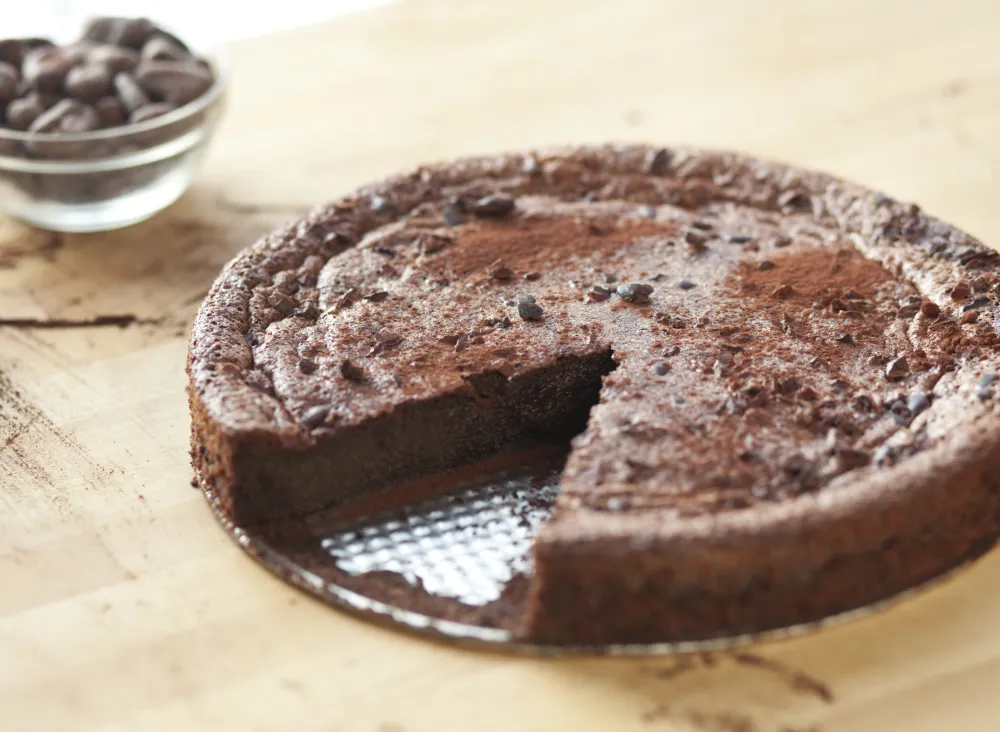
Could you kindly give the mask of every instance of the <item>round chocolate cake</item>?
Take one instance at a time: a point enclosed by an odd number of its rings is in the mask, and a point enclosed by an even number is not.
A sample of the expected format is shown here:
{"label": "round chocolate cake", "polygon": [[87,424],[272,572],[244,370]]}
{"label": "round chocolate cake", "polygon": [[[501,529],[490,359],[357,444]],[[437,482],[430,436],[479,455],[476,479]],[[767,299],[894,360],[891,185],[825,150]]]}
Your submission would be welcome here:
{"label": "round chocolate cake", "polygon": [[533,543],[534,566],[513,631],[523,641],[558,644],[641,643],[714,638],[804,623],[874,602],[918,585],[987,550],[1000,533],[1000,422],[996,410],[1000,257],[981,243],[910,205],[832,177],[726,153],[635,146],[591,148],[468,159],[426,167],[358,191],[257,242],[226,267],[196,318],[189,358],[193,459],[199,481],[238,527],[288,521],[521,445],[572,439],[554,509]]}

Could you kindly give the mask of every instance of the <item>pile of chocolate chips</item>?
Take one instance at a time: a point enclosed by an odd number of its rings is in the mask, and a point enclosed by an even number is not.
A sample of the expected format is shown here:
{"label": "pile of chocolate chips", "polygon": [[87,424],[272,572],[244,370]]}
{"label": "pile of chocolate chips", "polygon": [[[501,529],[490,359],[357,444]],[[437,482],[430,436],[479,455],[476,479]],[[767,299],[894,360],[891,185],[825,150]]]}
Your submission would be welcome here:
{"label": "pile of chocolate chips", "polygon": [[148,120],[191,102],[206,93],[216,79],[211,66],[193,53],[181,40],[144,18],[99,17],[88,21],[79,40],[63,46],[42,38],[0,39],[0,127],[35,133],[78,133]]}

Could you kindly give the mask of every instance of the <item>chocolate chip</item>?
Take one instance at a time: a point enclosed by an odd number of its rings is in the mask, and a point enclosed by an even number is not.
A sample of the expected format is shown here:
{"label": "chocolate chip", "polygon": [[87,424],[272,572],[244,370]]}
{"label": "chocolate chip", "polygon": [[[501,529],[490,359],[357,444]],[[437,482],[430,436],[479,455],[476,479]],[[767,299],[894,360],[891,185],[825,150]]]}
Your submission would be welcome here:
{"label": "chocolate chip", "polygon": [[940,309],[937,304],[929,300],[924,300],[921,305],[920,308],[922,314],[927,317],[937,317],[940,313]]}
{"label": "chocolate chip", "polygon": [[715,225],[710,222],[703,220],[699,219],[691,222],[690,225],[693,228],[702,231],[712,231]]}
{"label": "chocolate chip", "polygon": [[179,61],[188,59],[190,55],[188,51],[180,46],[175,40],[161,33],[157,33],[147,40],[141,50],[141,58],[150,61]]}
{"label": "chocolate chip", "polygon": [[31,125],[46,109],[41,100],[41,96],[34,92],[22,97],[11,101],[6,110],[6,118],[9,127],[16,130],[27,130]]}
{"label": "chocolate chip", "polygon": [[907,403],[907,407],[913,416],[916,416],[930,407],[930,399],[925,395],[920,393],[911,395]]}
{"label": "chocolate chip", "polygon": [[527,281],[536,281],[540,279],[542,275],[538,272],[528,272],[523,275],[523,279]]}
{"label": "chocolate chip", "polygon": [[268,298],[268,304],[284,316],[289,316],[295,311],[295,304],[293,300],[283,293],[275,291]]}
{"label": "chocolate chip", "polygon": [[833,453],[840,463],[844,471],[852,470],[866,466],[871,462],[871,457],[868,452],[861,450],[845,446],[838,446],[834,448]]}
{"label": "chocolate chip", "polygon": [[783,284],[776,288],[772,292],[772,296],[779,299],[784,299],[788,297],[793,294],[793,288],[787,284]]}
{"label": "chocolate chip", "polygon": [[484,197],[476,201],[469,206],[469,210],[476,216],[487,218],[501,218],[511,213],[515,207],[515,199],[509,195],[501,194],[492,194]]}
{"label": "chocolate chip", "polygon": [[692,229],[687,229],[683,235],[683,239],[690,249],[695,252],[702,252],[706,250],[708,237],[702,232]]}
{"label": "chocolate chip", "polygon": [[962,313],[980,309],[992,303],[992,300],[988,298],[982,297],[983,298],[978,298],[967,304],[962,307]]}
{"label": "chocolate chip", "polygon": [[798,393],[798,397],[806,401],[815,401],[818,397],[817,392],[808,386],[801,389]]}
{"label": "chocolate chip", "polygon": [[753,240],[753,237],[746,235],[728,234],[723,237],[727,243],[738,245],[749,243]]}
{"label": "chocolate chip", "polygon": [[769,260],[764,260],[759,263],[757,267],[758,271],[767,271],[775,268],[775,264]]}
{"label": "chocolate chip", "polygon": [[519,316],[523,319],[529,321],[537,321],[542,319],[543,313],[543,309],[536,302],[535,298],[529,294],[520,294],[517,299],[517,307]]}
{"label": "chocolate chip", "polygon": [[503,281],[513,278],[514,272],[506,266],[502,259],[495,260],[488,266],[487,271],[488,275],[493,279]]}
{"label": "chocolate chip", "polygon": [[4,62],[0,62],[0,105],[5,104],[17,96],[19,85],[19,74],[16,68],[11,64]]}
{"label": "chocolate chip", "polygon": [[465,218],[464,209],[459,202],[452,202],[443,209],[441,215],[445,222],[450,226],[457,226],[462,224]]}
{"label": "chocolate chip", "polygon": [[62,49],[51,47],[42,47],[29,52],[25,57],[21,69],[23,81],[26,87],[32,90],[44,93],[57,94],[61,91],[65,78],[72,67],[73,62]]}
{"label": "chocolate chip", "polygon": [[74,67],[68,72],[65,82],[65,90],[71,96],[84,102],[94,102],[111,92],[111,74],[104,66],[96,64],[89,64]]}
{"label": "chocolate chip", "polygon": [[89,51],[86,56],[86,63],[100,65],[106,68],[112,76],[120,72],[132,72],[139,63],[139,54],[131,48],[111,45],[98,45]]}
{"label": "chocolate chip", "polygon": [[653,370],[655,374],[659,376],[663,376],[670,372],[671,368],[670,364],[662,362],[658,362],[653,366]]}
{"label": "chocolate chip", "polygon": [[902,400],[896,400],[890,405],[889,410],[896,424],[902,425],[904,426],[909,424],[912,418],[911,410],[908,407]]}
{"label": "chocolate chip", "polygon": [[317,366],[316,362],[309,358],[304,358],[299,359],[297,366],[299,370],[304,374],[312,374],[317,370]]}
{"label": "chocolate chip", "polygon": [[306,427],[313,428],[317,427],[327,422],[331,412],[331,407],[327,405],[317,405],[306,410],[302,418],[302,422]]}
{"label": "chocolate chip", "polygon": [[866,395],[857,395],[852,401],[852,405],[854,409],[863,413],[872,413],[875,409],[875,405],[872,399]]}
{"label": "chocolate chip", "polygon": [[349,359],[346,358],[341,361],[339,370],[342,377],[348,380],[355,381],[359,381],[365,379],[365,371],[363,367],[354,363]]}
{"label": "chocolate chip", "polygon": [[887,379],[892,380],[899,380],[905,378],[909,373],[909,367],[906,359],[903,355],[890,361],[885,368],[884,372]]}
{"label": "chocolate chip", "polygon": [[361,299],[361,292],[356,288],[351,288],[338,299],[338,301],[333,309],[337,312],[348,307],[349,307]]}
{"label": "chocolate chip", "polygon": [[598,286],[593,286],[586,292],[584,297],[587,302],[602,302],[608,300],[611,294],[611,290]]}
{"label": "chocolate chip", "polygon": [[88,21],[84,28],[82,39],[97,42],[131,47],[137,49],[143,45],[157,29],[150,20],[144,18],[98,17]]}
{"label": "chocolate chip", "polygon": [[650,301],[650,296],[655,289],[650,285],[642,283],[633,283],[628,285],[620,285],[617,289],[617,293],[621,299],[627,302],[635,304],[648,304]]}
{"label": "chocolate chip", "polygon": [[382,290],[380,291],[376,291],[362,297],[362,300],[369,302],[376,303],[382,302],[388,298],[389,294],[387,291]]}
{"label": "chocolate chip", "polygon": [[67,132],[83,132],[96,129],[100,126],[100,117],[93,108],[74,99],[63,99],[37,117],[28,128],[30,132],[48,133]]}
{"label": "chocolate chip", "polygon": [[647,153],[645,164],[645,172],[650,175],[662,176],[667,173],[671,159],[669,151],[664,148],[652,150]]}
{"label": "chocolate chip", "polygon": [[122,124],[126,121],[127,117],[124,108],[121,103],[116,97],[110,96],[106,96],[96,101],[94,107],[100,118],[103,127],[110,127]]}
{"label": "chocolate chip", "polygon": [[512,327],[512,322],[509,316],[505,316],[499,321],[498,326],[504,329],[508,329]]}
{"label": "chocolate chip", "polygon": [[129,119],[129,123],[139,123],[160,116],[176,109],[177,105],[171,102],[154,102],[140,107],[130,114]]}
{"label": "chocolate chip", "polygon": [[29,49],[24,39],[4,39],[0,41],[0,62],[6,63],[16,68],[20,67],[22,63],[24,55]]}
{"label": "chocolate chip", "polygon": [[775,389],[778,393],[785,394],[793,393],[802,388],[801,382],[797,379],[791,376],[790,378],[778,379],[775,385]]}
{"label": "chocolate chip", "polygon": [[212,86],[214,79],[211,71],[199,65],[185,61],[156,61],[142,64],[136,71],[136,79],[145,90],[160,100],[180,105],[186,104],[200,97]]}
{"label": "chocolate chip", "polygon": [[786,191],[779,195],[776,202],[783,209],[789,211],[801,210],[807,208],[810,204],[810,197],[807,193],[799,191]]}
{"label": "chocolate chip", "polygon": [[317,308],[312,303],[308,303],[294,313],[296,316],[315,321],[319,315]]}
{"label": "chocolate chip", "polygon": [[678,287],[683,290],[689,290],[694,288],[697,286],[696,283],[688,279],[681,279],[677,284]]}
{"label": "chocolate chip", "polygon": [[113,78],[113,85],[117,96],[127,112],[131,113],[144,106],[150,103],[150,99],[133,76],[126,72],[118,72]]}

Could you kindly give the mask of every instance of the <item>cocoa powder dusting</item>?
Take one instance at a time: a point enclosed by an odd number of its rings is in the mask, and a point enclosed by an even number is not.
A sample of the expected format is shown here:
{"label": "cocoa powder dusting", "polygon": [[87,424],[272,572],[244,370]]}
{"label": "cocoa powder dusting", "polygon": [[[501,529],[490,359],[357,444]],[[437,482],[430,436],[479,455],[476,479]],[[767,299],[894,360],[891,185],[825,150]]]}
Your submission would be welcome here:
{"label": "cocoa powder dusting", "polygon": [[467,224],[462,231],[456,248],[451,252],[448,262],[449,268],[457,275],[469,274],[478,270],[486,270],[502,256],[506,268],[519,272],[546,271],[558,258],[588,253],[599,255],[613,252],[646,236],[669,236],[674,230],[670,224],[644,220],[620,220],[610,219],[602,225],[589,221],[566,218],[553,218],[525,217],[506,220],[485,220]]}

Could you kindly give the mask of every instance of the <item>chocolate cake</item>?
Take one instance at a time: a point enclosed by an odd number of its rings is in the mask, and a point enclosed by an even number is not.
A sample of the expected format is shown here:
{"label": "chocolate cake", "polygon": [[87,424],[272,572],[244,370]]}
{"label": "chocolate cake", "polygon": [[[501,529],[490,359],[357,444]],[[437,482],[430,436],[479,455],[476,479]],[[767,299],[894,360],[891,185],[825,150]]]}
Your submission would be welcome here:
{"label": "chocolate cake", "polygon": [[534,570],[517,636],[536,643],[591,644],[702,639],[803,623],[873,602],[923,582],[990,548],[1000,531],[1000,422],[996,410],[1000,260],[992,249],[910,205],[829,176],[722,152],[630,146],[485,157],[429,166],[360,190],[259,241],[226,266],[194,323],[189,362],[193,457],[198,478],[238,526],[285,520],[489,456],[512,445],[572,440],[555,509],[534,544]]}

